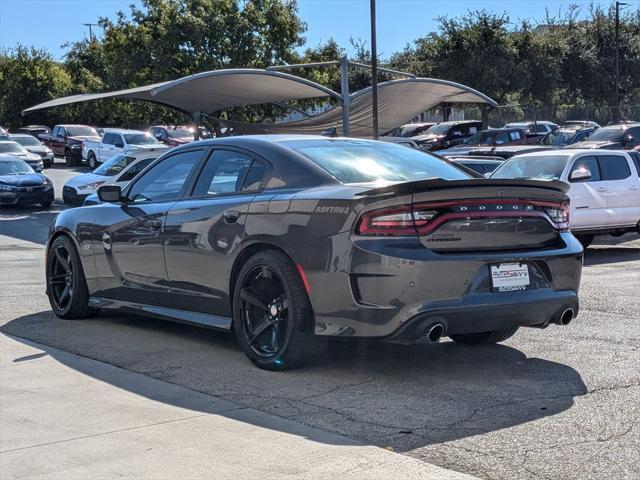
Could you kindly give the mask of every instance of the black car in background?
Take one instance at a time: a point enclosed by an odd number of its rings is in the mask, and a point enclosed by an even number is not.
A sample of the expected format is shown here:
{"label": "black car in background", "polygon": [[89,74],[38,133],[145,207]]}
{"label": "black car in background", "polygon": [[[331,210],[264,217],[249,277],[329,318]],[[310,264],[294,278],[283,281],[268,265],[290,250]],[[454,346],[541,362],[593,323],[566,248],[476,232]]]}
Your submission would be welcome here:
{"label": "black car in background", "polygon": [[46,208],[50,207],[54,200],[54,188],[52,182],[44,175],[36,172],[25,162],[13,156],[7,155],[0,155],[0,205],[19,205],[40,204]]}
{"label": "black car in background", "polygon": [[30,125],[21,127],[16,130],[15,133],[26,134],[31,135],[37,138],[42,134],[50,134],[51,130],[48,126],[40,125]]}
{"label": "black car in background", "polygon": [[609,149],[620,150],[618,149],[631,150],[640,146],[640,123],[629,123],[602,127],[591,134],[589,138],[584,141],[576,143],[566,148]]}
{"label": "black car in background", "polygon": [[451,156],[445,157],[449,160],[466,167],[483,176],[487,176],[505,161],[504,159],[500,157],[462,155],[464,156]]}
{"label": "black car in background", "polygon": [[459,145],[467,138],[482,130],[482,122],[474,120],[466,120],[462,121],[452,121],[439,123],[430,128],[425,134],[411,137],[421,149],[432,151],[439,150]]}
{"label": "black car in background", "polygon": [[55,315],[64,318],[85,318],[102,309],[136,313],[225,330],[233,330],[245,354],[259,367],[278,371],[301,364],[314,349],[316,337],[371,338],[401,343],[434,343],[443,335],[463,344],[491,344],[511,338],[519,328],[568,324],[578,312],[578,290],[582,264],[582,247],[568,229],[568,185],[558,181],[496,180],[474,177],[453,164],[427,152],[387,142],[303,135],[236,136],[190,143],[169,150],[124,187],[103,184],[97,191],[103,204],[64,210],[53,223],[47,244],[47,293]]}
{"label": "black car in background", "polygon": [[587,140],[592,133],[596,131],[598,127],[592,126],[585,126],[581,124],[570,124],[558,128],[542,137],[538,142],[539,145],[551,146],[560,148],[563,147]]}

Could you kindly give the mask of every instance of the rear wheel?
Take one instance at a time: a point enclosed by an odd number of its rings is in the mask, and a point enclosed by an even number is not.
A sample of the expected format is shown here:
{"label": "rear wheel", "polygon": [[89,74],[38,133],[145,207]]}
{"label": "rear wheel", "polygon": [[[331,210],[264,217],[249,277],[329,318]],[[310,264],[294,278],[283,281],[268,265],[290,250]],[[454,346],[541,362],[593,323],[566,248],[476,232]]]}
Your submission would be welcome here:
{"label": "rear wheel", "polygon": [[85,278],[79,256],[71,240],[65,236],[59,236],[53,241],[47,254],[46,276],[47,286],[47,294],[54,313],[60,318],[69,319],[88,317],[96,313],[96,310],[89,307],[88,302],[89,296]]}
{"label": "rear wheel", "polygon": [[576,235],[576,237],[580,242],[582,245],[584,249],[588,248],[592,243],[594,239],[594,235]]}
{"label": "rear wheel", "polygon": [[465,334],[460,334],[450,335],[450,338],[455,342],[469,345],[492,344],[504,341],[513,336],[518,331],[519,327],[510,328],[486,332]]}
{"label": "rear wheel", "polygon": [[294,265],[283,253],[273,250],[267,250],[258,253],[248,259],[239,272],[234,291],[233,314],[234,329],[239,342],[245,354],[258,367],[269,370],[283,370],[300,366],[310,355],[313,345],[313,315],[310,303],[299,274]]}

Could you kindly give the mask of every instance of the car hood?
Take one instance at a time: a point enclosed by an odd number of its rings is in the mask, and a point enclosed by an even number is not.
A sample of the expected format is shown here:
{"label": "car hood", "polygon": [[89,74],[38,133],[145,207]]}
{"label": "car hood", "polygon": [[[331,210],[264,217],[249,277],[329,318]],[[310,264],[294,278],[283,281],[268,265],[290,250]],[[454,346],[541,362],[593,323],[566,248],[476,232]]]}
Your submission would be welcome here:
{"label": "car hood", "polygon": [[68,136],[67,139],[74,140],[80,142],[87,140],[100,142],[102,137],[98,136]]}
{"label": "car hood", "polygon": [[163,144],[159,144],[157,145],[129,145],[128,148],[129,151],[147,151],[162,150],[170,148],[168,145]]}
{"label": "car hood", "polygon": [[414,137],[410,137],[413,141],[419,142],[436,141],[446,137],[446,135],[426,134],[422,135],[419,135]]}
{"label": "car hood", "polygon": [[0,184],[22,187],[35,186],[39,186],[43,184],[45,177],[41,175],[37,174],[27,174],[23,175],[0,175]]}
{"label": "car hood", "polygon": [[8,153],[8,154],[21,159],[21,160],[30,161],[41,160],[41,158],[39,155],[26,151],[28,152],[22,153]]}
{"label": "car hood", "polygon": [[85,174],[77,175],[68,180],[64,186],[77,187],[101,181],[104,182],[109,180],[114,177],[103,176],[92,173],[87,173]]}
{"label": "car hood", "polygon": [[30,152],[36,154],[42,153],[46,153],[51,152],[49,148],[43,145],[41,146],[25,146],[24,148]]}
{"label": "car hood", "polygon": [[619,147],[621,142],[609,141],[590,141],[586,140],[588,141],[579,142],[566,146],[572,149],[578,149],[582,148],[587,149],[604,149],[612,147]]}

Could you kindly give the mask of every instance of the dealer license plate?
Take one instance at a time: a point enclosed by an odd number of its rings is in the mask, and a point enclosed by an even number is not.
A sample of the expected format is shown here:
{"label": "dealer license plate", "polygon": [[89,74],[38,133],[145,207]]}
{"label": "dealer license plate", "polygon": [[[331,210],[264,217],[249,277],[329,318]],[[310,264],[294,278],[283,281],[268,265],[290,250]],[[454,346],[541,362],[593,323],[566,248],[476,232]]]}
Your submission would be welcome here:
{"label": "dealer license plate", "polygon": [[491,265],[490,268],[492,287],[496,290],[501,292],[505,291],[524,290],[530,284],[528,267],[526,263],[503,263],[505,264]]}

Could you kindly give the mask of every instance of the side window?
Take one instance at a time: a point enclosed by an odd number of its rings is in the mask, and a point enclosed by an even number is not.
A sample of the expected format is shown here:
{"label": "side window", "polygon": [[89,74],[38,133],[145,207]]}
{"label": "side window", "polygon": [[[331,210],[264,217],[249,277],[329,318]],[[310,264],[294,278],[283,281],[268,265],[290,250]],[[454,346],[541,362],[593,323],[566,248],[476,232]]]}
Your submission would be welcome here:
{"label": "side window", "polygon": [[178,198],[183,190],[193,170],[202,156],[202,150],[188,150],[190,151],[181,152],[166,158],[157,164],[136,181],[128,194],[128,198],[134,202],[163,201],[172,200]]}
{"label": "side window", "polygon": [[121,175],[118,179],[119,182],[123,182],[127,181],[127,182],[131,180],[155,159],[153,158],[141,160],[133,165]]}
{"label": "side window", "polygon": [[631,174],[631,172],[626,158],[619,155],[606,155],[601,157],[601,161],[604,167],[604,176],[606,180],[620,180],[628,178]]}
{"label": "side window", "polygon": [[571,180],[572,183],[583,182],[593,182],[601,180],[601,175],[599,166],[597,161],[595,157],[591,156],[588,156],[579,158],[575,161],[569,173],[569,180],[574,172],[580,170],[585,170],[591,172],[591,177],[589,178],[577,180]]}
{"label": "side window", "polygon": [[628,152],[632,159],[638,174],[640,177],[640,152]]}
{"label": "side window", "polygon": [[238,192],[242,190],[243,182],[252,165],[253,159],[245,154],[229,150],[215,150],[208,160],[199,177],[193,192],[193,196],[217,195]]}
{"label": "side window", "polygon": [[267,165],[263,162],[258,160],[254,160],[244,180],[242,187],[242,191],[255,191],[259,189],[266,175],[267,171]]}
{"label": "side window", "polygon": [[578,132],[574,138],[572,142],[572,143],[576,143],[582,141],[586,139],[588,134],[587,133],[587,132],[582,131],[584,132]]}
{"label": "side window", "polygon": [[500,132],[496,137],[495,143],[496,145],[500,145],[505,144],[509,142],[509,134],[505,132]]}
{"label": "side window", "polygon": [[120,134],[113,134],[113,143],[117,148],[121,148],[124,147],[124,143],[123,136]]}
{"label": "side window", "polygon": [[106,145],[114,145],[115,143],[114,135],[111,133],[105,133],[103,138],[102,143]]}
{"label": "side window", "polygon": [[550,131],[545,124],[536,124],[536,133],[540,133],[544,134],[549,132]]}

